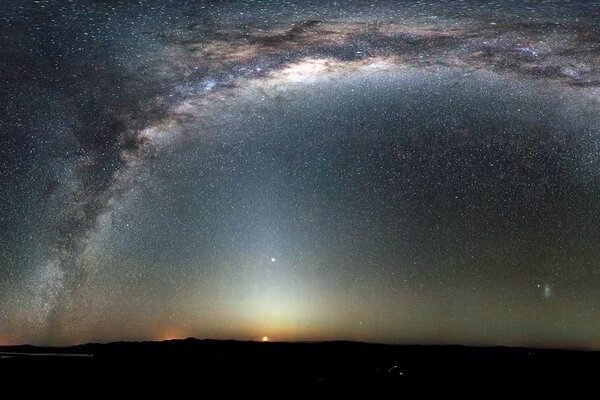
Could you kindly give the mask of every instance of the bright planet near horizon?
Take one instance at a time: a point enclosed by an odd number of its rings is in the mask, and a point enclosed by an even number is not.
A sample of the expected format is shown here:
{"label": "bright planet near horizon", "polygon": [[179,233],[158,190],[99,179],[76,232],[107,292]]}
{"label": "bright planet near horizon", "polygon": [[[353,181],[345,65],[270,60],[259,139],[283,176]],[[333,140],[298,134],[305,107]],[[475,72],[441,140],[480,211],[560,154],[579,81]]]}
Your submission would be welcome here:
{"label": "bright planet near horizon", "polygon": [[77,343],[182,338],[295,341],[348,340],[385,343],[600,349],[600,2],[579,0],[534,2],[458,0],[243,1],[99,0],[61,1],[4,0],[0,20],[0,344],[68,345]]}

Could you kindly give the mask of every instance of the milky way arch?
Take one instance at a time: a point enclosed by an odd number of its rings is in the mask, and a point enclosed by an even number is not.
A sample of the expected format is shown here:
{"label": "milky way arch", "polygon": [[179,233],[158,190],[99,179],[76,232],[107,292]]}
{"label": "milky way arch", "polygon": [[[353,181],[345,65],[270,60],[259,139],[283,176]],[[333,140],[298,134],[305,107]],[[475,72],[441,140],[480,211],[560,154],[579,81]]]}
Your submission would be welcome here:
{"label": "milky way arch", "polygon": [[[66,342],[127,337],[156,338],[169,333],[260,338],[269,329],[282,338],[370,338],[387,341],[416,341],[433,326],[447,326],[445,336],[425,335],[427,341],[507,342],[594,346],[586,328],[563,341],[565,320],[580,326],[596,302],[581,303],[580,295],[592,292],[597,184],[598,33],[594,3],[513,8],[501,2],[466,6],[456,2],[349,4],[343,8],[301,2],[287,5],[226,3],[173,4],[150,2],[137,5],[97,2],[64,5],[12,3],[6,8],[2,49],[13,55],[2,60],[2,178],[2,280],[0,341]],[[327,120],[327,101],[344,105],[330,108],[334,141],[321,156],[335,161],[334,146],[351,151],[370,148],[389,157],[401,154],[414,171],[396,170],[388,161],[356,155],[356,164],[372,174],[370,182],[318,158],[299,180],[324,196],[317,201],[290,183],[290,189],[310,211],[299,206],[284,214],[276,209],[293,201],[282,193],[281,203],[261,194],[211,186],[215,183],[238,185],[247,177],[227,170],[234,159],[237,168],[257,168],[256,181],[285,178],[262,170],[254,152],[284,146],[299,146],[297,141],[274,136],[252,148],[250,136],[272,128],[276,135],[302,132],[276,125],[298,123],[307,133],[305,152],[317,156],[326,125],[301,121],[307,115]],[[451,142],[424,135],[422,141],[389,133],[406,117],[427,125],[428,117],[408,111],[398,117],[374,111],[385,127],[359,111],[376,103],[379,111],[396,102],[385,86],[401,91],[400,81],[412,88],[402,94],[418,98],[421,84],[425,94],[413,107],[435,113],[437,100],[445,113],[433,116],[424,131],[450,132]],[[336,201],[360,212],[359,198],[329,194],[310,179],[328,179],[327,171],[337,171],[331,187],[374,190],[366,200],[404,196],[395,203],[380,202],[390,214],[368,210],[359,223],[349,213],[328,208]],[[470,114],[490,124],[496,119],[506,136],[497,141],[474,135]],[[296,228],[252,230],[243,225],[260,226],[263,207]],[[239,225],[228,220],[233,215],[212,203],[245,205],[233,196],[252,196],[256,208],[235,213]],[[199,158],[208,172],[215,166],[226,172],[204,181],[189,167]],[[472,339],[464,334],[467,322],[483,325],[491,321],[499,326]],[[168,226],[179,242],[196,237],[199,251],[188,251],[159,232]],[[504,109],[479,110],[465,95],[519,114],[513,127]],[[186,225],[184,203],[206,202],[208,208],[193,207],[199,226]],[[440,303],[457,301],[448,293],[462,292],[468,304],[454,304],[449,321]],[[333,243],[325,251],[309,240],[300,250],[303,236],[320,235]],[[331,230],[303,230],[300,221],[313,216],[317,225],[331,222]],[[347,231],[346,243],[368,243],[358,255],[335,243]],[[404,188],[386,186],[393,175],[368,170],[373,165],[390,169]],[[426,229],[399,230],[382,220],[387,217]],[[495,223],[500,233],[485,242],[485,221]],[[327,300],[334,304],[321,315],[306,311]],[[441,253],[426,260],[426,251],[412,244],[432,245]],[[274,160],[274,169],[300,168],[301,164]],[[359,118],[339,132],[351,108]],[[347,311],[341,304],[353,298],[359,311]],[[544,309],[531,328],[518,327]],[[219,234],[217,220],[236,227]],[[328,101],[319,100],[321,87],[332,91]],[[473,274],[476,263],[465,256],[490,265]],[[472,305],[482,300],[491,302],[488,311]],[[325,104],[316,112],[305,108],[312,102]],[[318,212],[326,211],[340,217],[332,222]],[[117,311],[132,293],[137,300]],[[467,111],[453,114],[452,101]],[[209,186],[198,192],[190,189],[201,182]],[[413,208],[399,216],[398,204]],[[483,155],[478,146],[497,146]],[[546,343],[539,332],[554,332]],[[356,100],[338,100],[357,91]],[[219,247],[230,238],[232,251]],[[168,202],[184,208],[173,213]],[[194,290],[187,286],[186,279],[197,282]],[[158,214],[157,218],[134,210],[138,209]],[[363,228],[371,216],[374,229]],[[366,318],[378,308],[382,315]],[[414,154],[427,155],[428,164]],[[457,259],[446,265],[440,258]]]}

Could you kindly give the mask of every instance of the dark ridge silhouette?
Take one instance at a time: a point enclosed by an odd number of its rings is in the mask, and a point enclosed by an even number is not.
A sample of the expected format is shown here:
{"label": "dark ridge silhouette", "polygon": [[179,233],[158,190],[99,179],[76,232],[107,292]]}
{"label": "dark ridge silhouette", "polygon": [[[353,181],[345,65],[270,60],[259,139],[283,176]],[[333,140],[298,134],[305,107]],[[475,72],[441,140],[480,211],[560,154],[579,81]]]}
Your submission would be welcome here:
{"label": "dark ridge silhouette", "polygon": [[137,391],[151,391],[157,388],[189,390],[196,387],[221,389],[226,391],[240,389],[271,389],[282,386],[314,390],[367,388],[372,389],[391,389],[483,387],[512,387],[537,386],[546,388],[594,385],[600,382],[600,352],[594,352],[497,347],[433,346],[371,344],[348,341],[300,343],[236,341],[230,340],[202,340],[190,338],[158,342],[117,342],[105,344],[92,343],[68,347],[0,346],[0,381],[25,388],[32,383],[36,388],[51,387],[64,383],[69,388],[124,388]]}

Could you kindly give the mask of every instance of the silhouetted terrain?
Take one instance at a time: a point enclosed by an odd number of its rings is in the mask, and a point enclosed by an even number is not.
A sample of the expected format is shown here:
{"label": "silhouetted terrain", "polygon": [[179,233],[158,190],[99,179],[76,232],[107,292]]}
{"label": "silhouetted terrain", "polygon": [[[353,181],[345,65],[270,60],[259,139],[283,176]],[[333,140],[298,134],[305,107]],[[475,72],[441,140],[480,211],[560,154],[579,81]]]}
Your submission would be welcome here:
{"label": "silhouetted terrain", "polygon": [[23,346],[0,347],[0,380],[23,388],[38,387],[98,390],[124,385],[130,389],[145,391],[159,389],[220,388],[225,391],[244,388],[269,390],[281,386],[319,390],[330,388],[367,388],[382,389],[422,388],[491,387],[538,385],[543,388],[594,385],[600,382],[600,353],[516,348],[474,348],[458,346],[399,346],[346,342],[302,343],[267,343],[187,339],[161,342],[119,342],[107,344],[91,344],[62,348]]}

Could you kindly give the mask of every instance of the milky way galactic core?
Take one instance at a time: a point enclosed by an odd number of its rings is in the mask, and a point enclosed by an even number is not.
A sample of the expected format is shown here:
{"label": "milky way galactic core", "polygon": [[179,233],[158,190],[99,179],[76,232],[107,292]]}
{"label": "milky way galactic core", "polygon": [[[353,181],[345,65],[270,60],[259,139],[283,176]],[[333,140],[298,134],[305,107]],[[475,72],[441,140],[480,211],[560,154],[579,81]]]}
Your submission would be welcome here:
{"label": "milky way galactic core", "polygon": [[187,336],[252,340],[357,340],[391,343],[508,345],[600,349],[600,2],[587,1],[367,1],[27,1],[7,0],[0,11],[0,343],[70,344],[92,341],[166,339]]}

